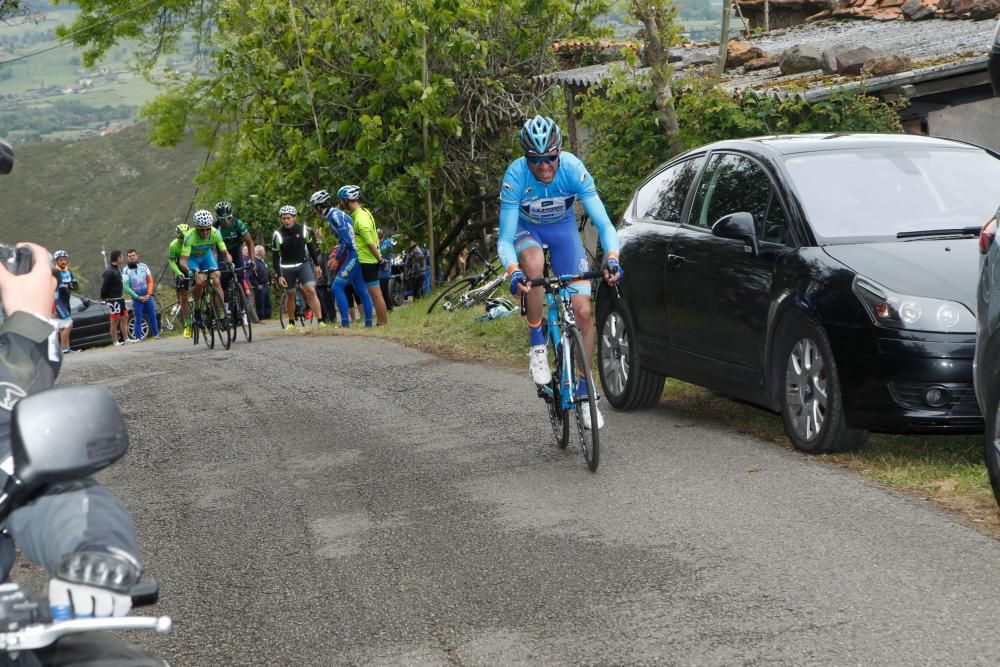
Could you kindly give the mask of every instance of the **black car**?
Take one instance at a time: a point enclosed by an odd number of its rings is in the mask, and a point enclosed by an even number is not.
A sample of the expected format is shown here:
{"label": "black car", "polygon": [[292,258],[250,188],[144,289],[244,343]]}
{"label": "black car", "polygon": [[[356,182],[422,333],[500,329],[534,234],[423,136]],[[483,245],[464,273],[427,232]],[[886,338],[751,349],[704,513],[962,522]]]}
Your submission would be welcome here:
{"label": "black car", "polygon": [[998,22],[990,47],[988,59],[988,71],[994,95],[1000,95],[1000,19]]}
{"label": "black car", "polygon": [[[110,308],[105,304],[86,297],[71,294],[70,299],[71,318],[73,323],[73,327],[70,334],[70,348],[77,349],[102,345],[107,345],[111,343],[110,328]],[[131,301],[127,301],[126,306],[130,320],[129,332],[130,338],[132,333],[131,320],[132,307]],[[141,330],[144,337],[148,334],[148,322],[144,321],[141,326]]]}
{"label": "black car", "polygon": [[971,383],[976,324],[974,313],[978,233],[1000,202],[1000,156],[963,142],[904,135],[802,135],[718,142],[689,152],[660,167],[637,189],[620,225],[621,259],[626,272],[620,299],[603,284],[597,292],[598,364],[605,393],[613,407],[627,409],[653,405],[661,398],[664,376],[676,377],[782,413],[787,434],[798,449],[815,454],[861,447],[869,431],[905,433],[978,433],[984,428]]}
{"label": "black car", "polygon": [[981,255],[977,298],[977,320],[978,326],[974,369],[976,392],[985,422],[985,458],[994,494],[1000,504],[1000,421],[1000,245],[997,241],[997,216],[993,217],[984,227],[981,233],[979,246]]}

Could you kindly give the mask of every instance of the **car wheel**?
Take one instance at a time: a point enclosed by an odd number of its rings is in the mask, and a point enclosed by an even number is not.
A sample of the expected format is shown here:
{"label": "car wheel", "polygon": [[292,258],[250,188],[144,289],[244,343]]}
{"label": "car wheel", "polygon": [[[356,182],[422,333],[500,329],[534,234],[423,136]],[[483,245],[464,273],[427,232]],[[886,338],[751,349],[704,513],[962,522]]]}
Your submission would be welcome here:
{"label": "car wheel", "polygon": [[782,331],[774,359],[780,366],[780,372],[777,376],[782,389],[781,406],[785,432],[796,449],[811,454],[852,451],[861,447],[867,437],[867,431],[849,427],[844,413],[839,376],[829,342],[823,330],[803,315],[792,312]]}
{"label": "car wheel", "polygon": [[602,314],[598,332],[598,362],[602,388],[612,406],[622,410],[650,407],[656,404],[662,395],[665,377],[642,366],[638,357],[634,326],[622,300],[617,298],[608,310]]}
{"label": "car wheel", "polygon": [[989,477],[994,496],[998,504],[1000,504],[1000,425],[998,421],[1000,417],[1000,392],[995,392],[995,396],[986,406],[984,442],[984,453]]}

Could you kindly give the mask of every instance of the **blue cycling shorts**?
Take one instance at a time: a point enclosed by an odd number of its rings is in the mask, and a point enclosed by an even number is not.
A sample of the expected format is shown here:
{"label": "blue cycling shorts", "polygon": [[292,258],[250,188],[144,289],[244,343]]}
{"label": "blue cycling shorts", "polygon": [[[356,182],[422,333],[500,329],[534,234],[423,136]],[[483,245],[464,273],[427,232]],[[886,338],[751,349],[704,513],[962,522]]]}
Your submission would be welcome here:
{"label": "blue cycling shorts", "polygon": [[198,272],[218,271],[218,265],[214,253],[210,252],[199,257],[191,256],[187,258],[188,267],[193,271]]}
{"label": "blue cycling shorts", "polygon": [[[541,248],[543,244],[548,245],[550,264],[550,272],[555,275],[569,275],[587,272],[590,268],[586,253],[575,220],[565,224],[560,223],[540,225],[531,224],[519,219],[517,231],[514,238],[514,246],[518,256],[526,249],[532,247]],[[574,293],[591,295],[591,284],[587,281],[572,282]]]}

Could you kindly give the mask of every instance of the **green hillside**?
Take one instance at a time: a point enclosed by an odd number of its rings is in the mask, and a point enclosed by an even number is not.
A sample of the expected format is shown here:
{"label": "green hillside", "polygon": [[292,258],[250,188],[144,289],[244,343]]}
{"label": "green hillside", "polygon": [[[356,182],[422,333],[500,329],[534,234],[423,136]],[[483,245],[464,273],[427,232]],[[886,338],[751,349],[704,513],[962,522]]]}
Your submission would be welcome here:
{"label": "green hillside", "polygon": [[[205,159],[205,150],[187,146],[174,149],[154,148],[147,143],[144,127],[138,126],[104,137],[73,142],[41,143],[15,145],[15,167],[11,174],[0,177],[0,242],[35,241],[52,250],[65,249],[71,254],[71,263],[82,279],[82,293],[96,298],[103,269],[102,246],[108,251],[135,247],[157,276],[164,265],[166,247],[172,238],[174,227],[186,217],[195,189],[192,180]],[[215,202],[196,201],[198,207],[208,206]]]}

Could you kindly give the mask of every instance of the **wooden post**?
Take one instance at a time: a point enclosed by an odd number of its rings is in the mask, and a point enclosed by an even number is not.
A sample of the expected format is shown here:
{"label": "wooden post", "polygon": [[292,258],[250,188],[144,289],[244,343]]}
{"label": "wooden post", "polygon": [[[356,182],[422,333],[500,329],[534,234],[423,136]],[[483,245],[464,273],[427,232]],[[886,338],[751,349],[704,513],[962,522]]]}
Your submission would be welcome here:
{"label": "wooden post", "polygon": [[[431,174],[428,172],[426,192],[426,210],[428,230],[428,247],[430,255],[429,259],[431,272],[431,290],[435,287],[436,275],[436,253],[434,237],[433,211],[431,191]],[[427,44],[426,29],[422,38],[422,50],[423,70],[422,77],[425,91],[428,85]],[[423,150],[426,162],[428,158],[429,136],[429,122],[425,112],[423,119]]]}
{"label": "wooden post", "polygon": [[722,14],[722,23],[718,58],[717,69],[717,79],[721,81],[725,66],[727,56],[728,48],[730,21],[732,10],[732,0],[724,0]]}
{"label": "wooden post", "polygon": [[769,0],[764,0],[764,29],[765,33],[769,31]]}

